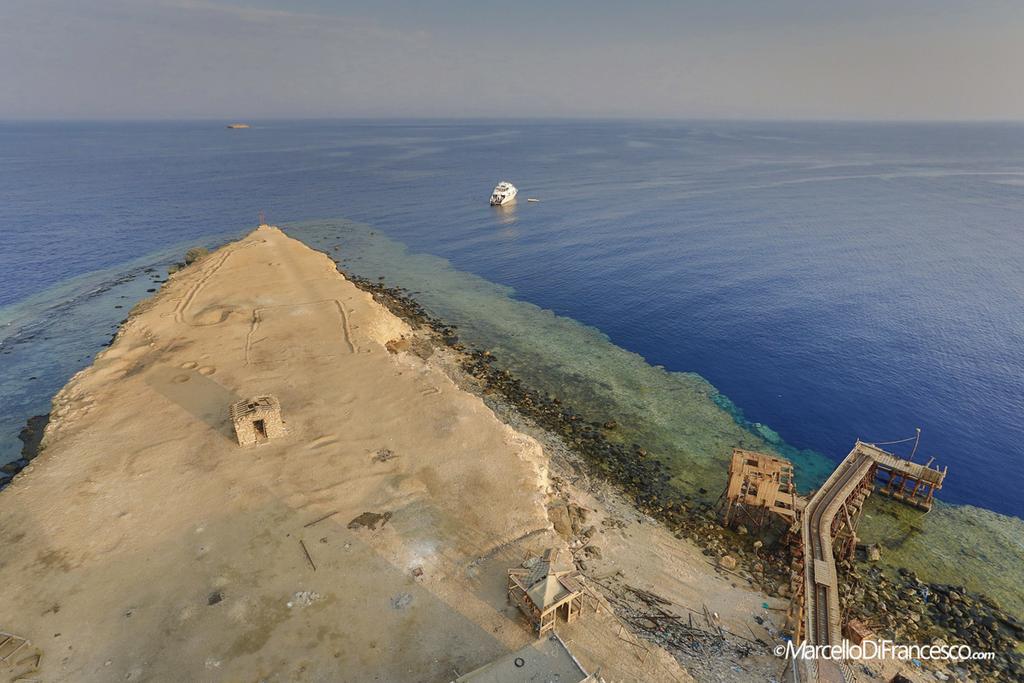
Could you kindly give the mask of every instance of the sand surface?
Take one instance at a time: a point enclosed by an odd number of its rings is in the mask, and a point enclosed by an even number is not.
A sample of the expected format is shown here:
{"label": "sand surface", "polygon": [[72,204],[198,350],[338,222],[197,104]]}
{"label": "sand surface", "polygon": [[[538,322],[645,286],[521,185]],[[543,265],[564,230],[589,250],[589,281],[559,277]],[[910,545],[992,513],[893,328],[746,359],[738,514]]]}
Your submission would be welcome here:
{"label": "sand surface", "polygon": [[[408,326],[338,274],[332,260],[267,225],[174,275],[155,297],[137,307],[112,344],[56,396],[42,454],[0,495],[0,629],[28,637],[41,660],[31,676],[46,681],[255,681],[261,680],[446,681],[530,642],[534,636],[505,598],[505,570],[549,545],[568,545],[549,520],[549,461],[538,442],[501,422],[479,397],[458,388],[437,362],[385,348],[386,342],[413,335]],[[558,628],[586,666],[612,680],[691,680],[673,659],[658,648],[640,658],[622,643],[619,624],[597,597],[579,623]],[[232,401],[269,392],[280,399],[287,435],[254,447],[238,447],[227,412]],[[658,547],[666,576],[688,559]],[[365,512],[385,516],[372,528],[350,524]],[[20,672],[9,667],[1,680],[14,680]]]}

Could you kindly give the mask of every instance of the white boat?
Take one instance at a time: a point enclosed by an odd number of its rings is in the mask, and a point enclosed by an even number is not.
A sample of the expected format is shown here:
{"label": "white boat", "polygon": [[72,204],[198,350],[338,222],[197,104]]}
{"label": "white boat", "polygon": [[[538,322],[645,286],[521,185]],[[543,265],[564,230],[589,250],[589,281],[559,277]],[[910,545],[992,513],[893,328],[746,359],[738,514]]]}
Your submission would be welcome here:
{"label": "white boat", "polygon": [[498,206],[506,204],[514,200],[518,192],[516,187],[507,181],[501,181],[495,187],[490,198],[490,206]]}

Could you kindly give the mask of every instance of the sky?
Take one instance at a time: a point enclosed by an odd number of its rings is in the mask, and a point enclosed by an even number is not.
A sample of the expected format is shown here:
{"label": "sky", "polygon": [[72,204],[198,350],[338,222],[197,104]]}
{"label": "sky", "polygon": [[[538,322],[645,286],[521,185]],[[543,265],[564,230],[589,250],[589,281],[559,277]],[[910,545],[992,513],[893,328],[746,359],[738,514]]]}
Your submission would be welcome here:
{"label": "sky", "polygon": [[526,117],[940,120],[1024,120],[1024,0],[436,0],[0,0],[0,119],[357,118]]}

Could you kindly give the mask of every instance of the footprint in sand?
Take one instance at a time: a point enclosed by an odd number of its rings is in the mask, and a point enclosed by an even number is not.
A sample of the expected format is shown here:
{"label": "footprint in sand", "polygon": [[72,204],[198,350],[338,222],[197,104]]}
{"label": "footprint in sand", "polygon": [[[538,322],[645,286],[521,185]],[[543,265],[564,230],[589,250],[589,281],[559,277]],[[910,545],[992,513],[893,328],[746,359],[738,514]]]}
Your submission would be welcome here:
{"label": "footprint in sand", "polygon": [[194,361],[187,361],[189,362],[182,363],[180,367],[183,369],[194,369],[198,367],[198,363]]}
{"label": "footprint in sand", "polygon": [[187,375],[179,375],[174,377],[172,381],[179,384],[184,383],[189,381],[190,377]]}
{"label": "footprint in sand", "polygon": [[216,368],[213,366],[203,366],[198,369],[198,373],[202,375],[207,376],[214,374],[216,372]]}

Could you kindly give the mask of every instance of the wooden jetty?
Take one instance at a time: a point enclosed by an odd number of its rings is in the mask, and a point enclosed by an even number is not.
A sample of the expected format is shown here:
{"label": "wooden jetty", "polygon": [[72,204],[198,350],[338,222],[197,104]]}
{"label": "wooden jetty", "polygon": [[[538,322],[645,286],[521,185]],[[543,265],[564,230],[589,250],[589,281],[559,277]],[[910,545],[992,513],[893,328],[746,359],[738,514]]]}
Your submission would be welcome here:
{"label": "wooden jetty", "polygon": [[[856,530],[865,501],[880,479],[881,493],[924,510],[931,509],[935,491],[940,490],[948,468],[941,470],[905,460],[883,450],[875,445],[859,441],[798,515],[799,543],[794,549],[794,564],[791,584],[793,595],[789,616],[796,643],[806,641],[811,645],[830,645],[842,643],[842,631],[836,562],[853,556],[856,544]],[[854,677],[851,668],[842,662],[801,660],[793,674],[798,680],[821,681],[853,681]]]}

